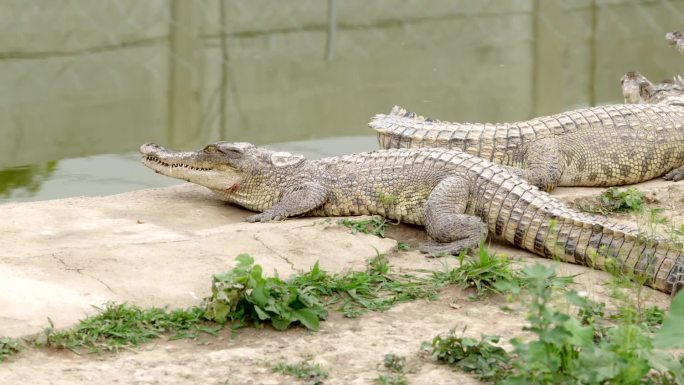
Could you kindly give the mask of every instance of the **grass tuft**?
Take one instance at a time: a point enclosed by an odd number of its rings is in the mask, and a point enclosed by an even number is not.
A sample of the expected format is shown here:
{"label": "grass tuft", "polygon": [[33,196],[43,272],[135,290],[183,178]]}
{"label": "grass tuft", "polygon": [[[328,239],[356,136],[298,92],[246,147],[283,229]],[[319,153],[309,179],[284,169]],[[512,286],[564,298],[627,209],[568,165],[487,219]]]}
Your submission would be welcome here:
{"label": "grass tuft", "polygon": [[408,380],[406,377],[407,373],[413,372],[413,370],[407,368],[406,363],[406,358],[392,353],[384,355],[383,364],[384,368],[388,370],[389,374],[381,374],[375,379],[375,383],[379,385],[408,385]]}
{"label": "grass tuft", "polygon": [[17,339],[6,337],[0,337],[0,362],[1,362],[21,351],[23,348],[21,341]]}
{"label": "grass tuft", "polygon": [[644,201],[644,197],[643,193],[634,188],[629,188],[625,190],[620,190],[614,186],[602,192],[592,203],[576,204],[577,210],[605,215],[617,212],[638,212],[643,209]]}
{"label": "grass tuft", "polygon": [[279,363],[272,368],[273,372],[289,375],[301,380],[306,380],[308,385],[316,385],[323,384],[323,381],[329,376],[328,372],[321,367],[318,363],[311,363],[310,359],[306,359],[293,364],[288,364],[284,362]]}
{"label": "grass tuft", "polygon": [[95,307],[99,314],[81,320],[78,325],[66,330],[55,331],[50,328],[47,332],[47,345],[60,349],[64,348],[77,351],[83,349],[93,352],[103,351],[117,351],[123,348],[136,347],[165,333],[177,333],[170,338],[184,338],[195,337],[199,331],[211,334],[216,334],[217,330],[203,325],[203,310],[199,308],[179,309],[170,312],[162,308],[155,308],[143,309],[137,306],[125,303],[117,304],[109,302],[105,304],[103,308]]}
{"label": "grass tuft", "polygon": [[380,216],[374,216],[369,219],[360,219],[356,220],[350,219],[341,219],[338,223],[350,229],[352,234],[361,233],[374,235],[385,239],[387,227],[392,223],[385,218]]}

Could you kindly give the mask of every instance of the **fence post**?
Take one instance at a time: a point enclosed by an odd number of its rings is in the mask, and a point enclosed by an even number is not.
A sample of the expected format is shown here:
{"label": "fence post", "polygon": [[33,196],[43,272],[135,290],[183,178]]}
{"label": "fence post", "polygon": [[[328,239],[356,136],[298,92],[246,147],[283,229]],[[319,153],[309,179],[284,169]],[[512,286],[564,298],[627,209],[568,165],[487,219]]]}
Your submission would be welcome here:
{"label": "fence post", "polygon": [[188,0],[171,0],[170,47],[170,71],[168,125],[168,142],[172,146],[194,145],[201,137],[199,131],[199,115],[200,111],[199,100],[199,87],[201,56],[202,49],[199,38],[200,16],[198,1]]}

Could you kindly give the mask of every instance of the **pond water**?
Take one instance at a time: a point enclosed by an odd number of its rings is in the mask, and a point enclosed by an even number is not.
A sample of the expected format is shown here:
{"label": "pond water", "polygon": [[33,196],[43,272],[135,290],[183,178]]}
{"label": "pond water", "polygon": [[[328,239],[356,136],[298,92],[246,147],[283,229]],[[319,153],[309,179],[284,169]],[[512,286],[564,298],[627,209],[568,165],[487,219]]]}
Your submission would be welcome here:
{"label": "pond water", "polygon": [[[0,202],[44,200],[80,196],[99,196],[116,194],[139,189],[169,186],[186,182],[156,174],[141,164],[138,153],[104,154],[9,168],[0,171]],[[371,151],[377,147],[377,139],[373,136],[357,136],[353,137],[340,137],[269,144],[264,147],[303,154],[308,158],[314,159],[354,152]]]}
{"label": "pond water", "polygon": [[637,70],[656,82],[684,71],[684,57],[665,45],[664,33],[684,26],[684,0],[450,0],[418,1],[306,0],[284,4],[265,1],[175,2],[168,0],[72,0],[54,5],[36,0],[0,3],[0,86],[0,203],[110,194],[179,183],[151,172],[138,162],[137,146],[150,140],[175,149],[193,149],[215,140],[246,141],[316,157],[371,150],[377,143],[366,125],[370,117],[398,104],[425,115],[453,121],[499,121],[520,120],[582,106],[623,102],[618,81],[626,71]]}

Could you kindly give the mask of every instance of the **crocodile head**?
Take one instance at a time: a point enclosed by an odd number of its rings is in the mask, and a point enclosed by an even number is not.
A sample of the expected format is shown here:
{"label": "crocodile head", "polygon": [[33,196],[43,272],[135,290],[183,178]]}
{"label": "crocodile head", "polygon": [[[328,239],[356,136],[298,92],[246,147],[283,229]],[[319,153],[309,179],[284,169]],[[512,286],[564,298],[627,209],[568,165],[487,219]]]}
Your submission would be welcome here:
{"label": "crocodile head", "polygon": [[275,152],[243,142],[219,142],[205,146],[202,150],[191,152],[175,152],[153,143],[147,143],[142,145],[139,150],[142,156],[142,163],[156,172],[171,177],[188,181],[222,193],[230,193],[238,190],[245,181],[259,179],[263,183],[268,183],[268,176],[273,173],[274,168],[298,164],[304,160],[303,155],[295,155],[284,152]]}
{"label": "crocodile head", "polygon": [[207,145],[204,149],[193,152],[177,152],[168,150],[154,143],[143,144],[140,149],[142,163],[156,172],[174,178],[181,179],[213,189],[233,189],[240,184],[242,177],[241,171],[245,150],[255,147],[247,143],[220,143]]}
{"label": "crocodile head", "polygon": [[622,87],[623,95],[626,104],[648,103],[648,100],[653,91],[654,84],[644,76],[637,72],[629,72],[623,76],[620,81]]}
{"label": "crocodile head", "polygon": [[676,105],[680,106],[684,105],[684,81],[680,76],[676,76],[671,80],[665,80],[659,84],[655,84],[650,81],[644,76],[637,72],[630,72],[621,77],[621,84],[625,103],[630,104],[653,104]]}
{"label": "crocodile head", "polygon": [[684,53],[684,33],[678,31],[674,31],[666,34],[666,40],[668,44],[673,46],[678,50],[683,53]]}

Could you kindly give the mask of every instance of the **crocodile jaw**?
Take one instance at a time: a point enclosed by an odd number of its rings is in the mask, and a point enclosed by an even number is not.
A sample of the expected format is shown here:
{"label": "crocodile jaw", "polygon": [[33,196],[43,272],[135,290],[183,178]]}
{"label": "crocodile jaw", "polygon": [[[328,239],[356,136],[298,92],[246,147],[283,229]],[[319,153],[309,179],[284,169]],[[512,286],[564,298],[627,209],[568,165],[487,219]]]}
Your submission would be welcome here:
{"label": "crocodile jaw", "polygon": [[236,169],[226,164],[215,162],[200,151],[194,152],[173,152],[153,143],[146,143],[141,146],[139,150],[142,156],[141,161],[144,165],[160,174],[198,184],[213,190],[234,191],[239,187],[243,177]]}

